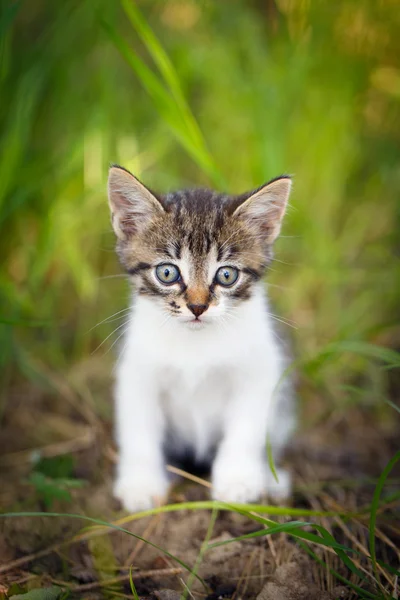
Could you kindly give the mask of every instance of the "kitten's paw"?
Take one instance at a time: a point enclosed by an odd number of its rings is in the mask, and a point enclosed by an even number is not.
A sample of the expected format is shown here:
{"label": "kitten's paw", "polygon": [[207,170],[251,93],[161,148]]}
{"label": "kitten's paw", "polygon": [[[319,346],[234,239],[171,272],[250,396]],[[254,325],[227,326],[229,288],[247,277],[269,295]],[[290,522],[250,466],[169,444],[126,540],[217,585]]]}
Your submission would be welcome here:
{"label": "kitten's paw", "polygon": [[277,468],[276,473],[278,478],[277,482],[272,473],[269,473],[268,477],[267,488],[266,493],[269,499],[276,503],[280,503],[286,501],[291,497],[292,489],[292,481],[291,474],[286,470],[281,468]]}
{"label": "kitten's paw", "polygon": [[213,499],[229,503],[248,503],[257,501],[265,493],[267,486],[267,474],[265,465],[257,462],[239,466],[233,462],[215,465],[214,470],[212,484],[212,495]]}
{"label": "kitten's paw", "polygon": [[163,475],[151,473],[151,471],[134,470],[128,475],[123,475],[118,477],[114,486],[114,496],[120,500],[125,510],[132,513],[144,510],[150,509],[163,503],[167,494],[168,486],[167,480]]}

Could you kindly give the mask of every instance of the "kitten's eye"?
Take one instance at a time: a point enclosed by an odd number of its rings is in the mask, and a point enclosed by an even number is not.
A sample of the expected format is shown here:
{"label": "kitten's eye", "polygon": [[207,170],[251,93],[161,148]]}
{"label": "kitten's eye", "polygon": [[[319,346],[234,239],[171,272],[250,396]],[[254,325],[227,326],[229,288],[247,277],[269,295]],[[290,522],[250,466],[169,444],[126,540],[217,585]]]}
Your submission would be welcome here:
{"label": "kitten's eye", "polygon": [[219,284],[223,286],[228,287],[234,284],[238,280],[239,272],[237,268],[231,267],[222,267],[217,270],[216,276],[216,280]]}
{"label": "kitten's eye", "polygon": [[171,264],[163,264],[156,267],[156,276],[160,282],[167,285],[175,283],[180,279],[180,274],[179,269],[175,266]]}

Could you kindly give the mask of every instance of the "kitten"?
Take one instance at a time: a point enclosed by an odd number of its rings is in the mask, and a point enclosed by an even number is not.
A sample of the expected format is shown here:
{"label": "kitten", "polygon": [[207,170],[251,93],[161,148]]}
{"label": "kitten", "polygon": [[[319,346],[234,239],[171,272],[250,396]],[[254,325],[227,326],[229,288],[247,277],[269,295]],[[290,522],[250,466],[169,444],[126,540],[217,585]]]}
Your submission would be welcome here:
{"label": "kitten", "polygon": [[290,490],[290,476],[285,470],[278,469],[278,483],[272,475],[267,462],[266,441],[270,440],[275,461],[279,459],[294,425],[291,394],[282,386],[273,394],[285,367],[283,355],[272,330],[262,278],[272,258],[272,245],[279,233],[291,186],[290,177],[282,176],[252,192],[238,196],[231,196],[204,189],[187,190],[160,195],[151,191],[125,169],[114,165],[109,172],[109,201],[120,261],[132,278],[134,293],[124,347],[117,366],[115,395],[116,407],[116,435],[120,453],[114,492],[128,511],[149,508],[167,496],[168,483],[165,467],[166,445],[176,454],[191,450],[197,461],[212,460],[212,497],[222,501],[243,503],[257,500],[265,493],[276,500],[288,497]]}

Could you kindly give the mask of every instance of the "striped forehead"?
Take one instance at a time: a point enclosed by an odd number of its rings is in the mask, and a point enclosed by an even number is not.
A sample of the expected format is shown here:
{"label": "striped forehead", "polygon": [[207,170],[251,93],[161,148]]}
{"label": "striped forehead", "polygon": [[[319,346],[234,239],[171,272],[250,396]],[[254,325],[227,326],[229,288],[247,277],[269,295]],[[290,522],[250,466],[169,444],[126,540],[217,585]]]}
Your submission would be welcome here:
{"label": "striped forehead", "polygon": [[225,207],[229,197],[209,190],[186,190],[169,194],[164,198],[164,203],[174,222],[175,234],[182,247],[186,247],[194,257],[203,258],[210,252],[213,245],[217,245],[227,216]]}
{"label": "striped forehead", "polygon": [[179,267],[184,281],[187,285],[199,284],[210,285],[214,277],[217,263],[217,249],[215,244],[212,244],[208,253],[204,255],[193,254],[189,247],[183,247],[179,263]]}

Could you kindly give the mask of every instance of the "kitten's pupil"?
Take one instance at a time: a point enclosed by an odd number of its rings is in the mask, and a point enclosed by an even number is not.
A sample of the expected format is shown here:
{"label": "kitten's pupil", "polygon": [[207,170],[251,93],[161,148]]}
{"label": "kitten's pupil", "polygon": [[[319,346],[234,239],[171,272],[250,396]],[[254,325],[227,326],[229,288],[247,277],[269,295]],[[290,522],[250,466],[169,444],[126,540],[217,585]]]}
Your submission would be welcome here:
{"label": "kitten's pupil", "polygon": [[230,276],[230,275],[229,271],[225,270],[224,272],[224,276],[226,280],[228,280]]}
{"label": "kitten's pupil", "polygon": [[167,268],[165,268],[164,273],[166,279],[168,278],[170,274],[170,270]]}

